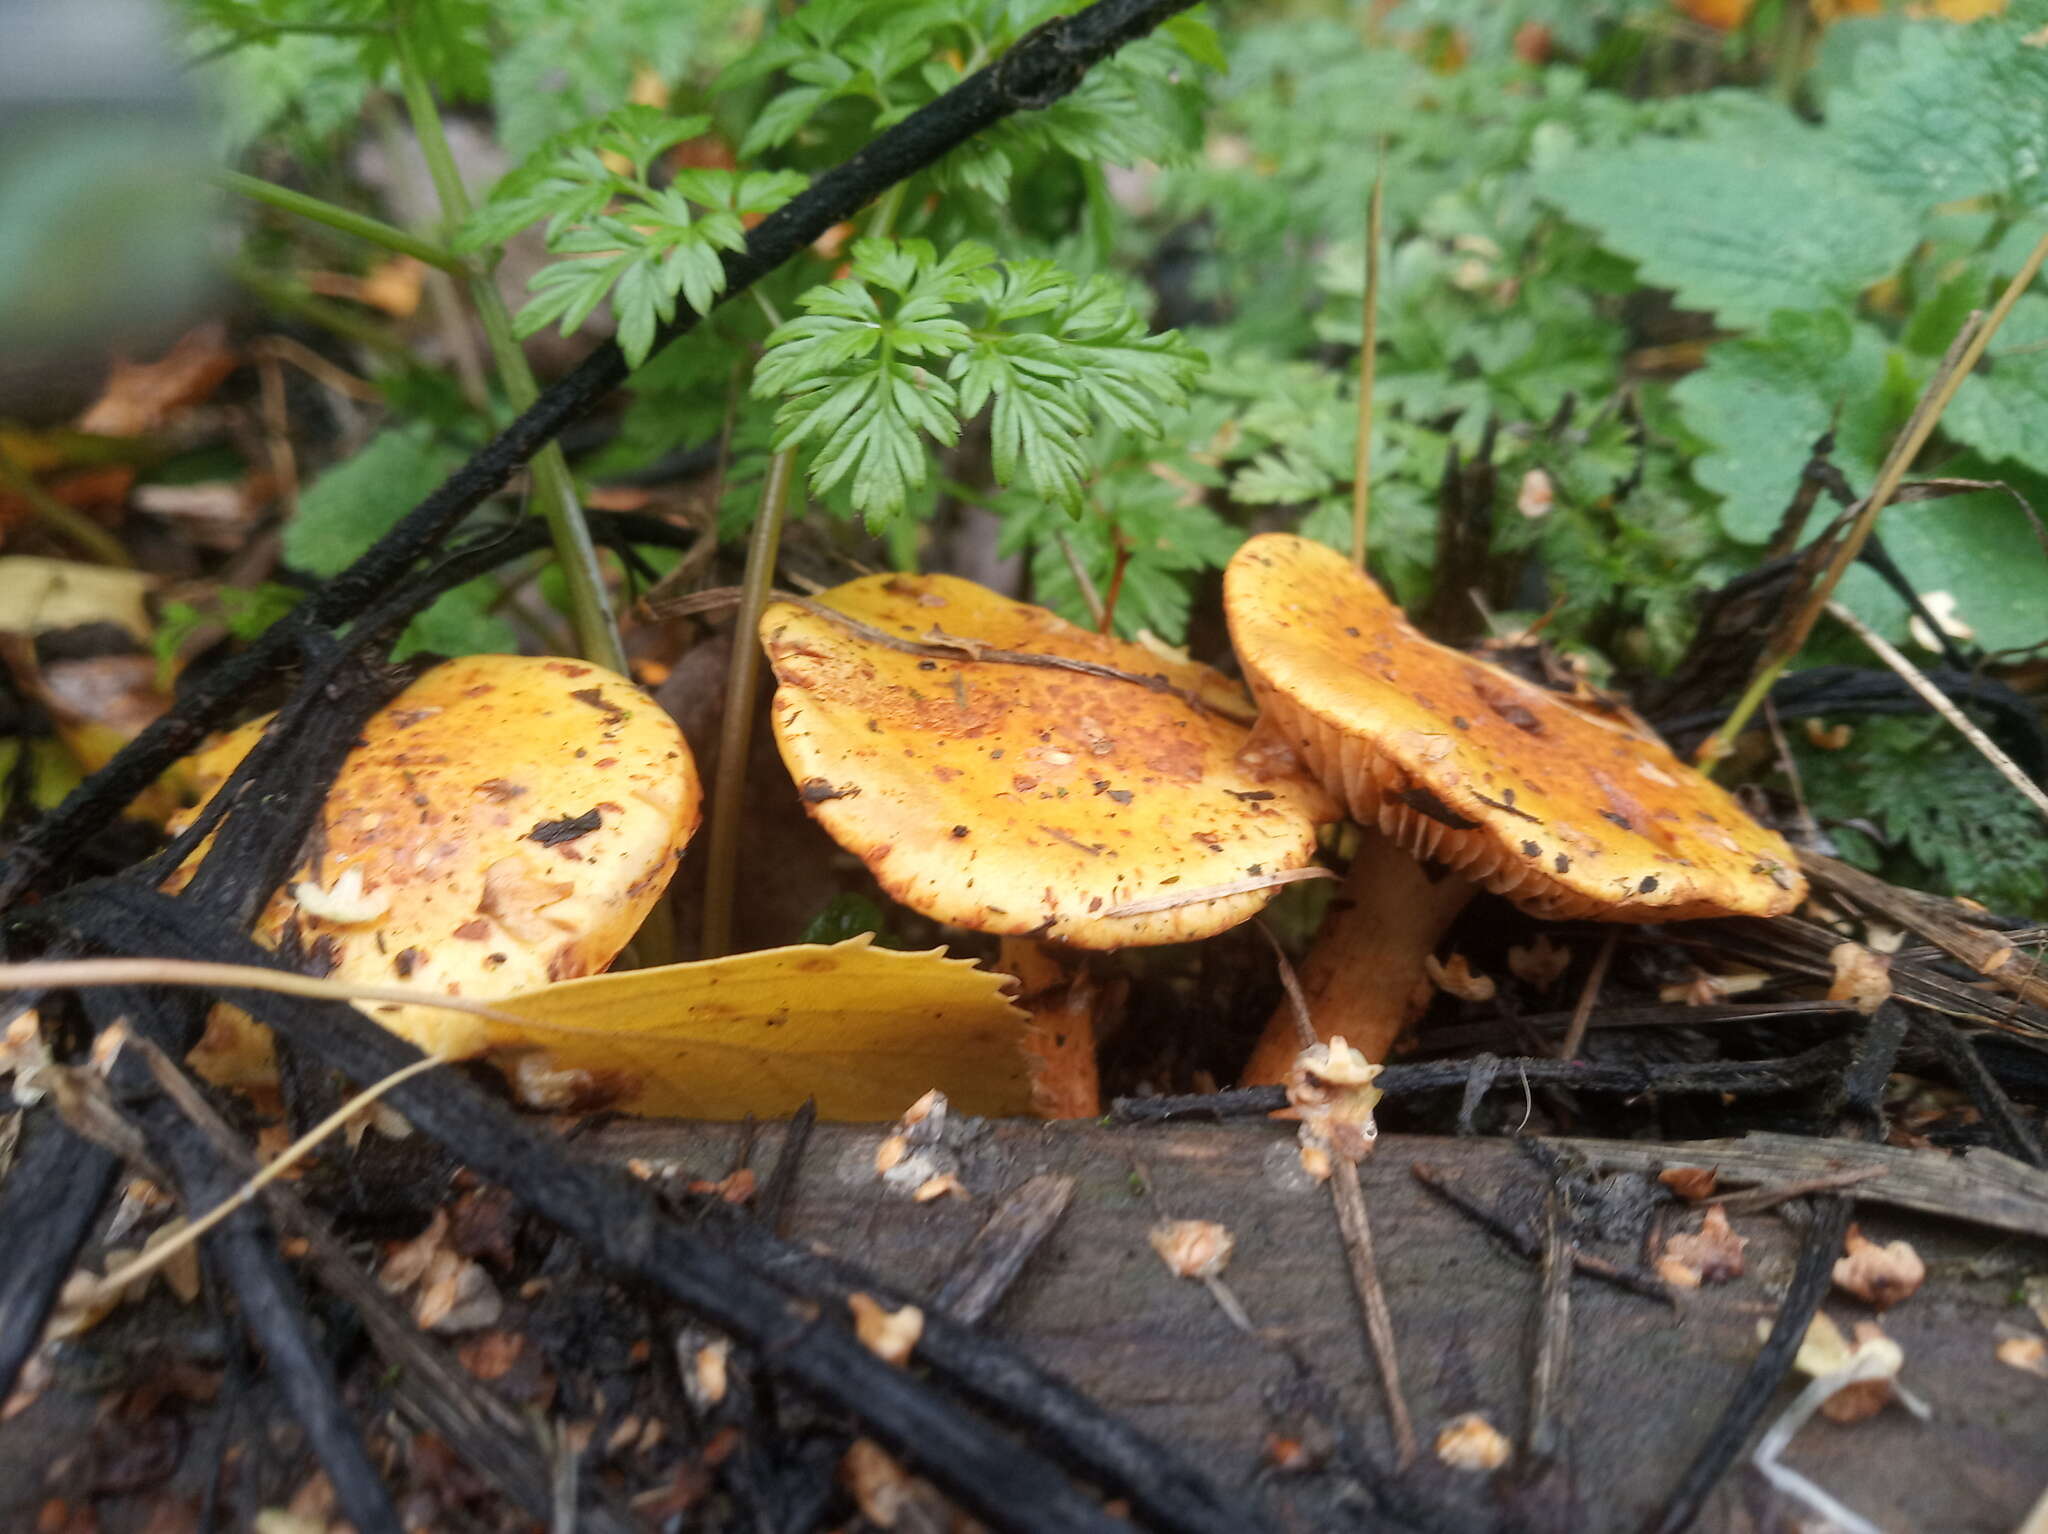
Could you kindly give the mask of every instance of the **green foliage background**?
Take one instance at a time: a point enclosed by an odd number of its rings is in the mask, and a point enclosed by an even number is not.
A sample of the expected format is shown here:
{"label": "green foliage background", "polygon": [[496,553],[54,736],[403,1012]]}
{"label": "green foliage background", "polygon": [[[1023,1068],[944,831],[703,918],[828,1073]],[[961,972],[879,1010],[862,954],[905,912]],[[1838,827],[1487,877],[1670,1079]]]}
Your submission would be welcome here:
{"label": "green foliage background", "polygon": [[[1181,643],[1229,554],[1249,531],[1286,526],[1341,546],[1349,541],[1367,193],[1383,170],[1386,213],[1372,453],[1373,568],[1410,605],[1431,596],[1437,490],[1448,456],[1493,448],[1495,552],[1516,598],[1491,621],[1507,631],[1554,607],[1546,634],[1603,674],[1666,669],[1691,637],[1694,595],[1754,564],[1821,435],[1860,494],[1966,315],[1987,305],[2048,228],[2048,0],[1965,26],[1889,12],[1814,30],[1805,7],[1769,3],[1720,40],[1661,0],[1412,0],[1392,8],[1305,3],[1194,11],[1125,50],[1048,110],[1018,114],[881,201],[839,245],[792,264],[668,352],[652,348],[662,322],[713,303],[747,223],[1065,8],[1055,0],[816,0],[791,10],[735,0],[188,0],[191,45],[215,87],[221,147],[343,200],[358,196],[348,157],[392,90],[391,24],[412,28],[443,102],[478,115],[512,163],[457,239],[482,261],[531,229],[549,253],[519,319],[522,332],[610,327],[640,369],[612,441],[577,467],[592,478],[645,466],[686,445],[725,442],[723,535],[743,537],[770,454],[793,450],[824,523],[871,530],[905,564],[964,506],[992,510],[1036,597],[1080,620],[1122,567],[1117,627]],[[2030,511],[2048,493],[2048,292],[2026,296],[1950,409],[1919,471],[2010,487],[1893,507],[1879,532],[1918,592],[1947,592],[1985,650],[2015,652],[2048,640],[2048,547]],[[1902,720],[1867,727],[1848,752],[1806,755],[1816,810],[1842,821],[1849,855],[2016,907],[2048,902],[2040,828],[1942,732]],[[330,570],[461,455],[463,410],[450,391],[393,368],[391,421],[363,454],[314,485],[286,550],[308,574]],[[505,644],[482,587],[437,609],[417,643]],[[1909,640],[1900,600],[1859,568],[1842,597],[1895,641]],[[1815,656],[1869,663],[1824,632]]]}

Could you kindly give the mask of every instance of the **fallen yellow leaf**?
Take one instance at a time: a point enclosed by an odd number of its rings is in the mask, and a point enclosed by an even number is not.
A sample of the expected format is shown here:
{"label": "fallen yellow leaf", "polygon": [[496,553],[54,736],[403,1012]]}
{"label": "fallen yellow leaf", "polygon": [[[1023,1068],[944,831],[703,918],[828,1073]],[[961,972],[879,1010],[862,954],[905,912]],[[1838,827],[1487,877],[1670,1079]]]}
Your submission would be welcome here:
{"label": "fallen yellow leaf", "polygon": [[554,1106],[605,1107],[640,1114],[725,1119],[786,1115],[810,1097],[827,1120],[874,1121],[890,1118],[903,1100],[936,1085],[964,1112],[993,1116],[1029,1113],[1030,1085],[1018,1043],[1025,1017],[1003,994],[1005,978],[940,952],[908,953],[878,948],[866,934],[834,945],[803,945],[573,980],[493,1000],[493,1008],[528,1019],[525,1028],[484,1018],[491,1056],[508,1062],[515,1085],[561,1094]]}

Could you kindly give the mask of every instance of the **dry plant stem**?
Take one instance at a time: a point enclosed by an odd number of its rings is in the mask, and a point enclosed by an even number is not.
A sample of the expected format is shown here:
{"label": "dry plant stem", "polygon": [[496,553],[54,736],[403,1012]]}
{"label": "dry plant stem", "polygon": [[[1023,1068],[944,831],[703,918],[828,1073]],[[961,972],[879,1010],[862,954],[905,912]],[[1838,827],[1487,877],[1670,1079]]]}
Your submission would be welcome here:
{"label": "dry plant stem", "polygon": [[1099,1014],[1113,999],[1088,975],[1078,955],[1060,946],[1025,937],[1001,938],[998,965],[1020,982],[1016,1002],[1030,1014],[1019,1044],[1031,1068],[1033,1108],[1044,1118],[1094,1119],[1102,1114],[1096,1053]]}
{"label": "dry plant stem", "polygon": [[[1455,875],[1427,869],[1387,836],[1367,829],[1342,888],[1330,908],[1302,966],[1301,981],[1315,1043],[1340,1034],[1371,1061],[1383,1063],[1410,1018],[1413,1001],[1428,983],[1425,962],[1477,888]],[[1284,1082],[1300,1047],[1291,1005],[1284,1002],[1272,1016],[1240,1079],[1244,1086]]]}
{"label": "dry plant stem", "polygon": [[0,484],[20,496],[47,530],[77,546],[100,563],[123,568],[132,567],[132,561],[118,540],[88,517],[52,495],[0,445]]}
{"label": "dry plant stem", "polygon": [[[1334,1155],[1329,1186],[1354,1287],[1381,1378],[1400,1471],[1408,1469],[1418,1455],[1418,1444],[1403,1388],[1391,1315],[1377,1270],[1374,1245],[1357,1164],[1343,1155]],[[1300,979],[1270,929],[1260,926],[1271,945],[1286,994],[1285,1004],[1298,1050],[1308,1049],[1318,1042]]]}
{"label": "dry plant stem", "polygon": [[1910,660],[1842,604],[1829,602],[1827,612],[1850,630],[1936,712],[1962,735],[2035,808],[2048,818],[2048,795],[1945,694],[1930,683]]}
{"label": "dry plant stem", "polygon": [[1530,1459],[1539,1462],[1556,1461],[1565,1441],[1560,1412],[1567,1395],[1570,1348],[1570,1288],[1576,1245],[1563,1225],[1561,1192],[1554,1180],[1546,1191],[1542,1273],[1542,1294],[1533,1367],[1526,1449]]}
{"label": "dry plant stem", "polygon": [[[529,1420],[469,1374],[448,1351],[420,1332],[407,1313],[358,1265],[341,1239],[289,1186],[271,1184],[261,1194],[272,1223],[285,1234],[304,1237],[309,1247],[308,1263],[329,1290],[353,1307],[392,1374],[390,1391],[406,1414],[448,1441],[476,1472],[535,1517],[550,1505],[548,1486]],[[163,1094],[195,1125],[229,1170],[249,1177],[261,1169],[246,1145],[163,1050],[141,1035],[133,1035],[129,1046],[140,1051]],[[599,1534],[623,1534],[634,1525],[607,1507],[586,1506],[581,1526]]]}
{"label": "dry plant stem", "polygon": [[110,1299],[136,1280],[147,1277],[258,1195],[269,1185],[345,1126],[351,1118],[397,1086],[423,1072],[447,1063],[446,1056],[432,1055],[412,1063],[355,1094],[251,1176],[235,1193],[201,1215],[195,1215],[178,1235],[99,1279],[87,1303]]}
{"label": "dry plant stem", "polygon": [[734,619],[708,837],[700,958],[721,957],[731,950],[734,900],[757,691],[761,667],[760,621],[770,596],[789,490],[795,471],[795,449],[784,449],[771,459],[749,544],[739,607]]}
{"label": "dry plant stem", "polygon": [[1610,929],[1604,936],[1557,1054],[1561,1060],[1571,1060],[1575,1058],[1582,1044],[1619,939],[1619,929]]}
{"label": "dry plant stem", "polygon": [[[625,675],[627,666],[598,558],[559,443],[552,441],[535,453],[530,463],[534,493],[550,531],[568,589],[572,617],[583,657]],[[409,32],[409,18],[402,8],[393,30],[402,94],[447,222],[455,223],[467,217],[472,208]],[[469,278],[469,290],[507,397],[514,408],[523,412],[539,398],[539,387],[513,331],[512,319],[491,276],[477,273]]]}
{"label": "dry plant stem", "polygon": [[2048,260],[2048,236],[2044,234],[1987,315],[1973,315],[1950,348],[1909,421],[1893,445],[1861,510],[1806,600],[1805,607],[1763,659],[1751,683],[1721,727],[1701,745],[1698,756],[1702,769],[1710,773],[1794,656],[1802,648],[1847,569],[1861,553],[1883,511],[1960,386],[1980,360],[1990,340]]}
{"label": "dry plant stem", "polygon": [[1172,694],[1197,709],[1249,725],[1257,716],[1251,709],[1227,709],[1188,690],[1168,684],[1163,675],[1148,676],[1097,663],[1056,655],[1000,649],[963,636],[949,635],[935,625],[920,641],[905,640],[810,599],[779,593],[776,598],[859,636],[865,641],[904,653],[943,659],[965,659],[978,663],[1010,664],[1065,671],[1133,684],[1150,690]]}
{"label": "dry plant stem", "polygon": [[1352,540],[1352,562],[1363,571],[1367,563],[1373,409],[1377,340],[1377,317],[1381,272],[1380,248],[1382,235],[1385,162],[1385,138],[1378,143],[1376,168],[1368,205],[1365,256],[1366,269],[1363,305],[1354,465]]}
{"label": "dry plant stem", "polygon": [[134,985],[161,985],[211,988],[242,987],[324,1001],[372,1001],[441,1008],[516,1024],[525,1022],[515,1014],[464,998],[443,995],[418,988],[345,983],[264,967],[168,958],[92,958],[0,964],[0,993],[5,991]]}

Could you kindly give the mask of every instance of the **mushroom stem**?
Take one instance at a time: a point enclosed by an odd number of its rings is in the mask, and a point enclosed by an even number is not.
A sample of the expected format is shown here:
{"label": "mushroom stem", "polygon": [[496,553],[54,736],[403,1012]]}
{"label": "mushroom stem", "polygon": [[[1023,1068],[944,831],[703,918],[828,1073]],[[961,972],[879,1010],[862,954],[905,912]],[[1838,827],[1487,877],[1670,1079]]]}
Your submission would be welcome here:
{"label": "mushroom stem", "polygon": [[1030,938],[1004,937],[1000,944],[999,966],[1018,980],[1017,1004],[1031,1014],[1020,1043],[1032,1077],[1033,1108],[1042,1118],[1098,1118],[1101,1108],[1096,1050],[1098,1017],[1108,1012],[1115,1001],[1114,988],[1098,985],[1078,953],[1070,949]]}
{"label": "mushroom stem", "polygon": [[[1317,1043],[1339,1034],[1370,1061],[1383,1062],[1402,1031],[1422,1011],[1418,998],[1426,1005],[1428,978],[1424,963],[1477,889],[1472,883],[1441,868],[1419,862],[1390,837],[1367,830],[1341,891],[1333,901],[1299,973]],[[1283,1083],[1302,1047],[1291,1002],[1284,1001],[1271,1018],[1241,1077],[1244,1086]]]}

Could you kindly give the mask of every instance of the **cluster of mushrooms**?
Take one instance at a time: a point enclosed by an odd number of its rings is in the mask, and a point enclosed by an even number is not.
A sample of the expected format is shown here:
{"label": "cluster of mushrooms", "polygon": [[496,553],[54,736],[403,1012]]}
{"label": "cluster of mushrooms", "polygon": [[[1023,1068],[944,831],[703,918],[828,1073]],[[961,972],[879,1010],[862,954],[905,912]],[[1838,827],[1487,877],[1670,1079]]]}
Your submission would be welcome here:
{"label": "cluster of mushrooms", "polygon": [[[1224,610],[1251,695],[1206,665],[1079,628],[1050,613],[948,575],[877,575],[767,609],[759,633],[777,680],[773,732],[803,805],[894,899],[931,919],[1001,938],[1001,967],[1018,978],[1040,1111],[1060,1117],[1095,1112],[1094,991],[1072,952],[1198,941],[1248,920],[1316,863],[1319,828],[1349,816],[1364,837],[1302,975],[1317,1037],[1341,1036],[1382,1058],[1407,1019],[1424,961],[1475,889],[1492,889],[1537,916],[1639,923],[1791,911],[1805,891],[1788,847],[1624,710],[1598,697],[1561,695],[1421,636],[1364,572],[1319,543],[1272,533],[1249,539],[1225,571]],[[604,968],[661,894],[698,820],[700,792],[688,749],[672,722],[627,680],[574,661],[481,655],[432,668],[372,720],[334,785],[305,867],[265,914],[258,935],[326,973],[485,999]],[[460,1053],[459,1014],[371,1005],[371,1014],[425,1046]],[[1301,1050],[1292,1017],[1270,1023],[1245,1080],[1282,1081]],[[217,784],[256,738],[250,725],[201,758],[202,776]]]}

